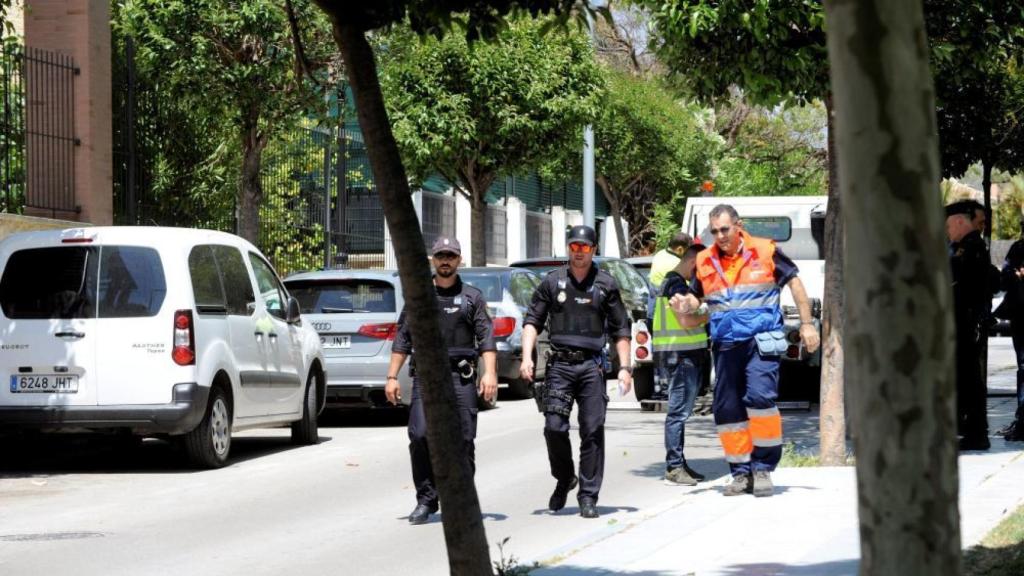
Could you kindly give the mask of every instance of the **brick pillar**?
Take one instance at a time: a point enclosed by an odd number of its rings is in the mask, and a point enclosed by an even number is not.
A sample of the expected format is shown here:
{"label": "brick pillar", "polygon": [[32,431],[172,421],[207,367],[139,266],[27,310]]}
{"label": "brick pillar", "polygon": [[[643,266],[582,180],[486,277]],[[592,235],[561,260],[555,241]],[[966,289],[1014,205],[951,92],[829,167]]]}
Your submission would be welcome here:
{"label": "brick pillar", "polygon": [[[75,202],[80,211],[75,213],[45,211],[46,216],[74,219],[99,225],[109,225],[113,222],[111,84],[110,2],[86,0],[26,0],[24,12],[25,46],[70,56],[80,71],[74,82],[74,136],[81,142],[73,150],[74,180],[73,186]],[[32,153],[30,149],[28,186],[30,196],[34,178],[45,177],[45,166],[38,170],[32,167]],[[33,103],[29,103],[29,115],[33,114]],[[45,106],[37,115],[46,114]]]}

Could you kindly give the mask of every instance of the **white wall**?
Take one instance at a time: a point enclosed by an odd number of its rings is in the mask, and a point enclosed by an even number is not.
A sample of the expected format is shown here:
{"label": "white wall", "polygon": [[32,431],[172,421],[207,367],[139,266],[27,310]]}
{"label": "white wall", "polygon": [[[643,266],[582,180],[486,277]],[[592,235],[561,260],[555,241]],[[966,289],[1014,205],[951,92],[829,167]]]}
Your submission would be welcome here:
{"label": "white wall", "polygon": [[507,255],[509,263],[526,258],[527,251],[526,240],[526,206],[522,201],[514,197],[509,197],[507,201],[506,211],[507,223]]}
{"label": "white wall", "polygon": [[[628,255],[621,255],[618,246],[618,241],[613,219],[610,215],[601,223],[600,238],[601,238],[599,254],[611,257],[627,257]],[[628,222],[622,221],[623,231],[628,241],[629,235]]]}
{"label": "white wall", "polygon": [[474,247],[472,245],[472,210],[470,201],[464,195],[454,192],[455,200],[456,222],[456,238],[459,242],[461,247],[461,254],[463,265],[467,267],[472,260],[472,255]]}

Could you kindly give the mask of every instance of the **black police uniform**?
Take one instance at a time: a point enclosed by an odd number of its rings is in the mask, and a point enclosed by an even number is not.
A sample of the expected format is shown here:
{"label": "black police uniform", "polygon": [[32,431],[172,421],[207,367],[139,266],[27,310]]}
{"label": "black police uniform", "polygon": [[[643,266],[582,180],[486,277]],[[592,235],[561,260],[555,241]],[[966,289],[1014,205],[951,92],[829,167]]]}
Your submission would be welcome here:
{"label": "black police uniform", "polygon": [[[491,320],[487,312],[486,300],[478,289],[463,283],[457,276],[455,284],[449,288],[436,287],[442,334],[448,350],[452,368],[452,381],[456,394],[457,407],[470,470],[475,473],[475,443],[478,407],[475,368],[478,352],[496,351]],[[415,375],[414,360],[411,366],[414,381],[408,424],[409,447],[417,502],[436,511],[438,507],[438,497],[429,455],[423,399],[419,381]],[[404,308],[398,320],[398,328],[392,348],[394,353],[414,354]],[[469,373],[467,367],[473,367],[473,374]]]}
{"label": "black police uniform", "polygon": [[965,447],[987,445],[988,428],[986,402],[987,391],[982,381],[979,363],[981,339],[984,335],[983,325],[990,308],[990,292],[988,284],[990,265],[986,246],[979,232],[973,230],[959,241],[950,244],[951,264],[953,283],[956,343],[958,428]]}
{"label": "black police uniform", "polygon": [[550,342],[552,351],[547,363],[543,401],[545,417],[545,435],[552,474],[561,486],[567,486],[575,477],[569,435],[569,418],[574,400],[579,403],[580,464],[578,498],[581,502],[588,499],[596,504],[603,478],[604,460],[604,425],[608,399],[604,375],[602,354],[608,335],[615,339],[631,337],[630,323],[616,282],[612,276],[592,265],[583,281],[577,282],[567,266],[550,272],[534,293],[523,323],[533,325],[540,333],[550,315]]}

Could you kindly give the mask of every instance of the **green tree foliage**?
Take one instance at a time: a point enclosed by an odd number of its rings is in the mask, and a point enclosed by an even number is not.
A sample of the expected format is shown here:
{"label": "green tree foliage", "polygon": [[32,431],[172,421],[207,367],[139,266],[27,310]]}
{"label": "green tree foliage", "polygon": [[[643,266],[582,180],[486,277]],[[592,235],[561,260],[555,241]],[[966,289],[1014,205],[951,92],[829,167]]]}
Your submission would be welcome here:
{"label": "green tree foliage", "polygon": [[739,196],[776,195],[781,196],[826,194],[827,186],[827,154],[825,148],[826,112],[820,101],[770,111],[735,100],[732,106],[745,109],[735,126],[731,126],[733,120],[730,114],[721,114],[716,119],[716,128],[725,141],[722,154],[717,162],[715,180],[717,194],[724,196]]}
{"label": "green tree foliage", "polygon": [[431,37],[420,40],[405,28],[397,28],[382,41],[381,81],[394,131],[407,169],[419,181],[439,172],[472,204],[472,244],[478,248],[472,252],[472,265],[485,265],[484,196],[500,174],[533,169],[553,154],[567,148],[577,148],[584,124],[596,115],[598,101],[603,90],[602,80],[586,35],[575,29],[548,31],[550,20],[516,19],[496,33],[492,42],[471,46],[463,35],[452,33],[438,39]]}
{"label": "green tree foliage", "polygon": [[314,10],[308,1],[295,0],[294,7],[302,26],[297,27],[306,50],[303,58],[297,58],[287,12],[283,3],[270,0],[241,0],[230,2],[215,0],[124,0],[116,9],[119,16],[115,22],[122,35],[133,37],[137,43],[139,69],[153,77],[159,76],[163,92],[179,106],[200,117],[227,120],[222,129],[232,134],[238,150],[241,167],[238,180],[239,234],[253,242],[257,241],[260,202],[263,196],[260,180],[261,155],[273,135],[320,105],[323,99],[304,79],[303,69],[309,70],[325,63],[330,39],[326,20]]}

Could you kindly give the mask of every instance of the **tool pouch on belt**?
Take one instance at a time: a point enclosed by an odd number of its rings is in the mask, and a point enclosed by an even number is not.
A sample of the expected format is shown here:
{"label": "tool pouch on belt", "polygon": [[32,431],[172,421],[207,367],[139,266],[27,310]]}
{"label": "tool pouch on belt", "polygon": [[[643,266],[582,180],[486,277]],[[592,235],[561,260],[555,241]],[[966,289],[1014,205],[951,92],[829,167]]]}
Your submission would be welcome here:
{"label": "tool pouch on belt", "polygon": [[783,330],[772,330],[774,331],[763,332],[755,335],[755,341],[759,351],[762,356],[771,357],[781,356],[785,353],[788,347]]}

